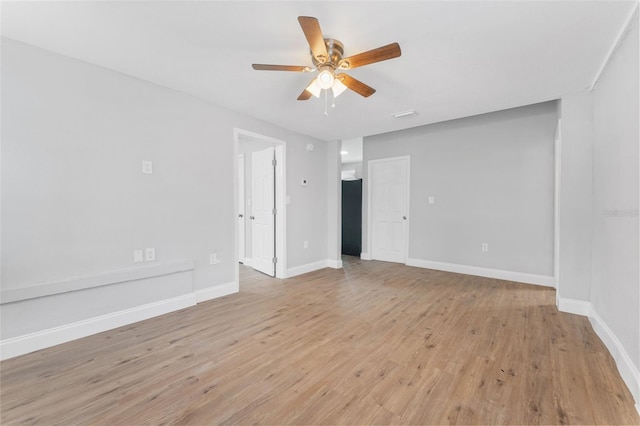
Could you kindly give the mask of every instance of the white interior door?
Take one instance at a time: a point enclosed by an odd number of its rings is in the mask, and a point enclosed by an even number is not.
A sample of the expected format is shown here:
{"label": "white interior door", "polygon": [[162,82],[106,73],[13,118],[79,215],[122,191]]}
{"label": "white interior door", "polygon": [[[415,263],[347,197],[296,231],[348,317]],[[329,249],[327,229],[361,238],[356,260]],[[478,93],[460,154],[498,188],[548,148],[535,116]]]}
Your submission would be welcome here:
{"label": "white interior door", "polygon": [[370,162],[369,175],[370,194],[371,246],[371,254],[373,259],[402,263],[406,263],[407,253],[408,202],[409,174],[409,157],[404,157],[395,159],[375,160]]}
{"label": "white interior door", "polygon": [[245,177],[245,159],[244,154],[240,154],[238,158],[238,222],[239,254],[239,262],[244,264],[246,255],[245,250]]}
{"label": "white interior door", "polygon": [[252,268],[271,276],[275,276],[275,225],[274,221],[275,197],[275,181],[274,148],[272,147],[264,150],[253,152],[251,168],[252,174],[252,211],[251,215],[252,243]]}

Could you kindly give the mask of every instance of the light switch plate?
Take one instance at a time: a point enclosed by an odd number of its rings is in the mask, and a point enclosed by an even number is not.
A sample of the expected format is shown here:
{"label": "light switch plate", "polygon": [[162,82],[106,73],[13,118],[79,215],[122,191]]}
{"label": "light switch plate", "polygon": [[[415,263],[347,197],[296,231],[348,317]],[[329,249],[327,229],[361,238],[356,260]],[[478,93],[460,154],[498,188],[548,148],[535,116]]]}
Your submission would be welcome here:
{"label": "light switch plate", "polygon": [[139,249],[138,250],[134,250],[134,263],[139,263],[144,261],[143,254],[143,250]]}

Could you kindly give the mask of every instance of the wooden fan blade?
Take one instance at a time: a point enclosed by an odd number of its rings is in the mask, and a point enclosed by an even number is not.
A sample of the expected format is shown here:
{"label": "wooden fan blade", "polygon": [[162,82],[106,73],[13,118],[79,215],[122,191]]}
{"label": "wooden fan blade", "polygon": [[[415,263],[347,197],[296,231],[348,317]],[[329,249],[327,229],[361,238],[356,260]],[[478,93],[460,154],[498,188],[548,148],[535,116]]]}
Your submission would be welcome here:
{"label": "wooden fan blade", "polygon": [[311,98],[312,95],[313,94],[305,89],[298,97],[297,100],[307,100]]}
{"label": "wooden fan blade", "polygon": [[368,97],[375,93],[376,90],[356,79],[347,74],[342,73],[336,75],[337,80],[338,79],[346,86],[350,89],[363,96],[364,97]]}
{"label": "wooden fan blade", "polygon": [[328,55],[323,35],[317,18],[303,16],[299,16],[298,20],[304,33],[310,47],[310,49],[314,57],[319,63],[323,63],[327,61]]}
{"label": "wooden fan blade", "polygon": [[311,68],[307,66],[303,66],[281,65],[257,64],[252,64],[253,69],[256,70],[280,71],[308,72],[311,71]]}
{"label": "wooden fan blade", "polygon": [[306,87],[303,91],[298,97],[297,100],[308,100],[313,94],[308,90],[306,89],[309,88],[311,86],[316,79],[316,77],[314,77],[311,81]]}
{"label": "wooden fan blade", "polygon": [[401,56],[401,50],[398,43],[392,43],[378,48],[348,57],[341,60],[338,65],[340,69],[351,69],[362,66],[390,59]]}

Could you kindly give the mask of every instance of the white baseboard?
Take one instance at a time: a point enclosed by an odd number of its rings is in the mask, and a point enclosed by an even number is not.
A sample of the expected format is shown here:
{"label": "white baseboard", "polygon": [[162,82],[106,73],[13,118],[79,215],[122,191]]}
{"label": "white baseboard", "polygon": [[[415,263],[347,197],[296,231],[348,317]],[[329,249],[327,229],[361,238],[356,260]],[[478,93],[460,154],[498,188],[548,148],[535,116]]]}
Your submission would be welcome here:
{"label": "white baseboard", "polygon": [[328,267],[336,269],[339,269],[343,267],[343,263],[342,260],[335,260],[329,259],[327,262]]}
{"label": "white baseboard", "polygon": [[636,410],[640,405],[640,372],[637,367],[633,364],[631,358],[617,337],[595,310],[591,307],[589,318],[594,330],[608,349],[615,361],[621,376],[633,396],[636,403]]}
{"label": "white baseboard", "polygon": [[202,302],[238,292],[240,288],[236,282],[231,282],[200,290],[180,296],[111,313],[61,326],[0,341],[0,361],[78,339],[126,325],[158,316],[195,305]]}
{"label": "white baseboard", "polygon": [[224,284],[211,287],[195,291],[195,295],[197,303],[200,303],[209,300],[225,296],[231,294],[239,292],[239,287],[238,283],[234,282],[230,282]]}
{"label": "white baseboard", "polygon": [[590,316],[591,310],[591,305],[589,302],[571,299],[559,298],[558,301],[558,311],[579,315],[584,316]]}
{"label": "white baseboard", "polygon": [[252,265],[252,258],[247,258],[247,256],[244,260],[243,264],[246,266],[252,267],[253,263]]}
{"label": "white baseboard", "polygon": [[0,341],[0,359],[4,360],[91,335],[154,317],[191,306],[196,304],[195,294],[191,293],[185,295],[128,309],[61,326]]}
{"label": "white baseboard", "polygon": [[558,305],[559,311],[586,316],[588,317],[595,332],[607,348],[615,361],[616,365],[621,376],[631,393],[635,401],[635,406],[640,415],[640,371],[634,364],[622,344],[614,333],[600,316],[593,308],[593,305],[589,302],[570,299],[560,298]]}
{"label": "white baseboard", "polygon": [[329,261],[325,259],[325,260],[310,263],[287,269],[286,277],[289,278],[311,272],[328,267],[328,263]]}
{"label": "white baseboard", "polygon": [[538,275],[534,274],[508,271],[472,266],[433,261],[408,258],[406,264],[412,266],[443,271],[465,274],[517,282],[551,287],[555,287],[555,280],[553,276]]}
{"label": "white baseboard", "polygon": [[370,255],[368,254],[370,253],[362,252],[360,256],[361,259],[364,260],[372,260]]}

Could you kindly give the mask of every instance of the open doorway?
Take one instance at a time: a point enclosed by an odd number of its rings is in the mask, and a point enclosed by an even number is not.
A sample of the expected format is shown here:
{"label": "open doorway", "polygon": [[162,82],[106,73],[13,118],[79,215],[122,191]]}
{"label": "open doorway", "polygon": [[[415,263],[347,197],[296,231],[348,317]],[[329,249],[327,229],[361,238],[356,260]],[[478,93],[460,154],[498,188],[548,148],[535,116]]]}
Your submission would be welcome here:
{"label": "open doorway", "polygon": [[346,255],[360,257],[362,250],[362,172],[363,150],[363,138],[344,139],[341,143],[341,175],[342,185],[341,220],[342,227],[341,230],[341,251],[342,255]]}
{"label": "open doorway", "polygon": [[266,136],[240,129],[234,129],[236,163],[234,183],[236,215],[236,228],[235,232],[237,245],[236,280],[239,284],[239,272],[240,264],[253,268],[265,274],[279,278],[284,278],[286,269],[286,251],[285,247],[286,235],[285,186],[285,142]]}

